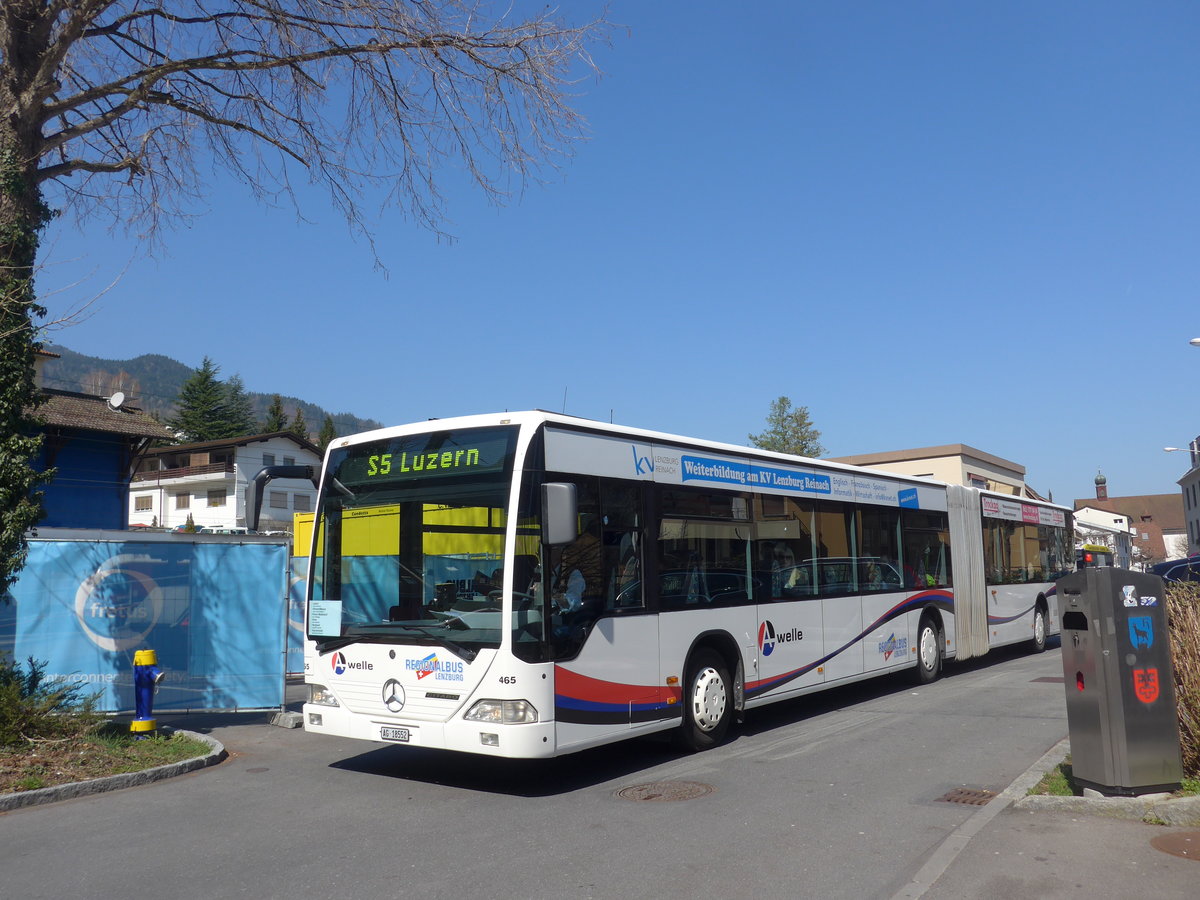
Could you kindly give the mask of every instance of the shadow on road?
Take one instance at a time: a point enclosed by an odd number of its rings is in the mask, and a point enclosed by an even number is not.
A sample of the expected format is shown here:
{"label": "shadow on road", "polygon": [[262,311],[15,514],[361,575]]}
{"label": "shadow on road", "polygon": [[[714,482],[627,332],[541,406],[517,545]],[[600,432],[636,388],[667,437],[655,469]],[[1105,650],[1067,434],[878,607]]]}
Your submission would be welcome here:
{"label": "shadow on road", "polygon": [[[635,739],[546,760],[507,760],[444,751],[386,746],[332,763],[332,768],[386,778],[427,783],[473,791],[532,798],[565,794],[640,773],[689,755],[675,748],[668,733]],[[759,735],[844,708],[914,689],[913,673],[905,672],[840,687],[749,711],[745,722],[734,727],[730,740]],[[1018,646],[993,650],[983,657],[962,663],[950,662],[944,670],[943,678],[955,678],[1006,663],[1029,654],[1028,648]],[[1047,646],[1058,647],[1057,636]]]}

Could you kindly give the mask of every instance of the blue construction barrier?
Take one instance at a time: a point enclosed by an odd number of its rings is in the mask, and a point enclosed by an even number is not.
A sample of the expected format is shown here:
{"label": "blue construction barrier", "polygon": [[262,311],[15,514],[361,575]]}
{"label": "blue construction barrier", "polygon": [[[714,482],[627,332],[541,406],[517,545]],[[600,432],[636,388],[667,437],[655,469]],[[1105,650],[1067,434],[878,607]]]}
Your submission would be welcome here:
{"label": "blue construction barrier", "polygon": [[290,561],[289,572],[287,649],[286,673],[290,675],[304,674],[304,653],[305,631],[304,625],[305,607],[305,593],[308,571],[309,557],[292,557]]}
{"label": "blue construction barrier", "polygon": [[98,710],[122,711],[134,709],[133,657],[136,650],[153,649],[165,674],[154,702],[155,710],[264,709],[283,705],[288,651],[289,555],[286,540],[234,536],[42,530],[31,543],[28,560],[11,592],[12,605],[0,611],[0,649],[23,661],[30,657],[45,663],[47,678],[83,683],[96,692]]}

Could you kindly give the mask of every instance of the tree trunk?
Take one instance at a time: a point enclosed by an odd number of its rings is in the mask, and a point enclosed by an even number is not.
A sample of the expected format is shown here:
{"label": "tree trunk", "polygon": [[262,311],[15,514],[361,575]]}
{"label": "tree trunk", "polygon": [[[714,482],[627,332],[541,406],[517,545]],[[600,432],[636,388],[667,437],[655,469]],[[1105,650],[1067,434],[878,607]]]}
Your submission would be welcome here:
{"label": "tree trunk", "polygon": [[[41,494],[36,488],[49,476],[32,468],[41,444],[41,434],[34,415],[38,402],[34,363],[37,345],[37,322],[46,312],[35,300],[33,281],[40,232],[50,217],[37,186],[36,173],[40,128],[15,116],[0,116],[0,598],[5,596],[27,554],[26,532],[42,517]],[[22,87],[18,77],[12,82],[0,83],[0,110],[17,109],[16,97]],[[3,49],[14,63],[32,58],[28,53],[14,52],[11,42]],[[11,67],[19,74],[21,65]]]}

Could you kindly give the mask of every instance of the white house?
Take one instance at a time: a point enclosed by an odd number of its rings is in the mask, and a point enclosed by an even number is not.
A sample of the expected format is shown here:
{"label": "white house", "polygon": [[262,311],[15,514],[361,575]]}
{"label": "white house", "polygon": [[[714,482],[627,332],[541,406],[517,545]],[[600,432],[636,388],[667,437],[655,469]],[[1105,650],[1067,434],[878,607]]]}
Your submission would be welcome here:
{"label": "white house", "polygon": [[[178,527],[186,524],[190,515],[197,528],[239,528],[247,525],[246,486],[265,465],[311,465],[318,473],[322,458],[316,445],[288,431],[157,448],[144,452],[130,486],[130,526]],[[314,511],[317,488],[306,479],[279,479],[269,482],[264,492],[259,531],[291,531],[293,513]]]}
{"label": "white house", "polygon": [[1128,569],[1132,567],[1133,557],[1133,538],[1137,530],[1127,516],[1109,510],[1084,506],[1073,511],[1076,549],[1089,545],[1106,547],[1114,552],[1113,566]]}

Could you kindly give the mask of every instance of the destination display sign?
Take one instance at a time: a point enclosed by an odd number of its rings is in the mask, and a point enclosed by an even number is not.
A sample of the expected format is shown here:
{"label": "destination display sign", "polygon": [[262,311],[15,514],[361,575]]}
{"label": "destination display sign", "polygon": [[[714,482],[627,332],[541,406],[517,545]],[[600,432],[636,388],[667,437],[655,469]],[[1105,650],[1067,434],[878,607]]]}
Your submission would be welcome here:
{"label": "destination display sign", "polygon": [[335,453],[331,468],[339,482],[348,487],[372,483],[391,483],[503,472],[511,466],[516,431],[511,427],[462,431],[444,431],[405,436],[350,447]]}

